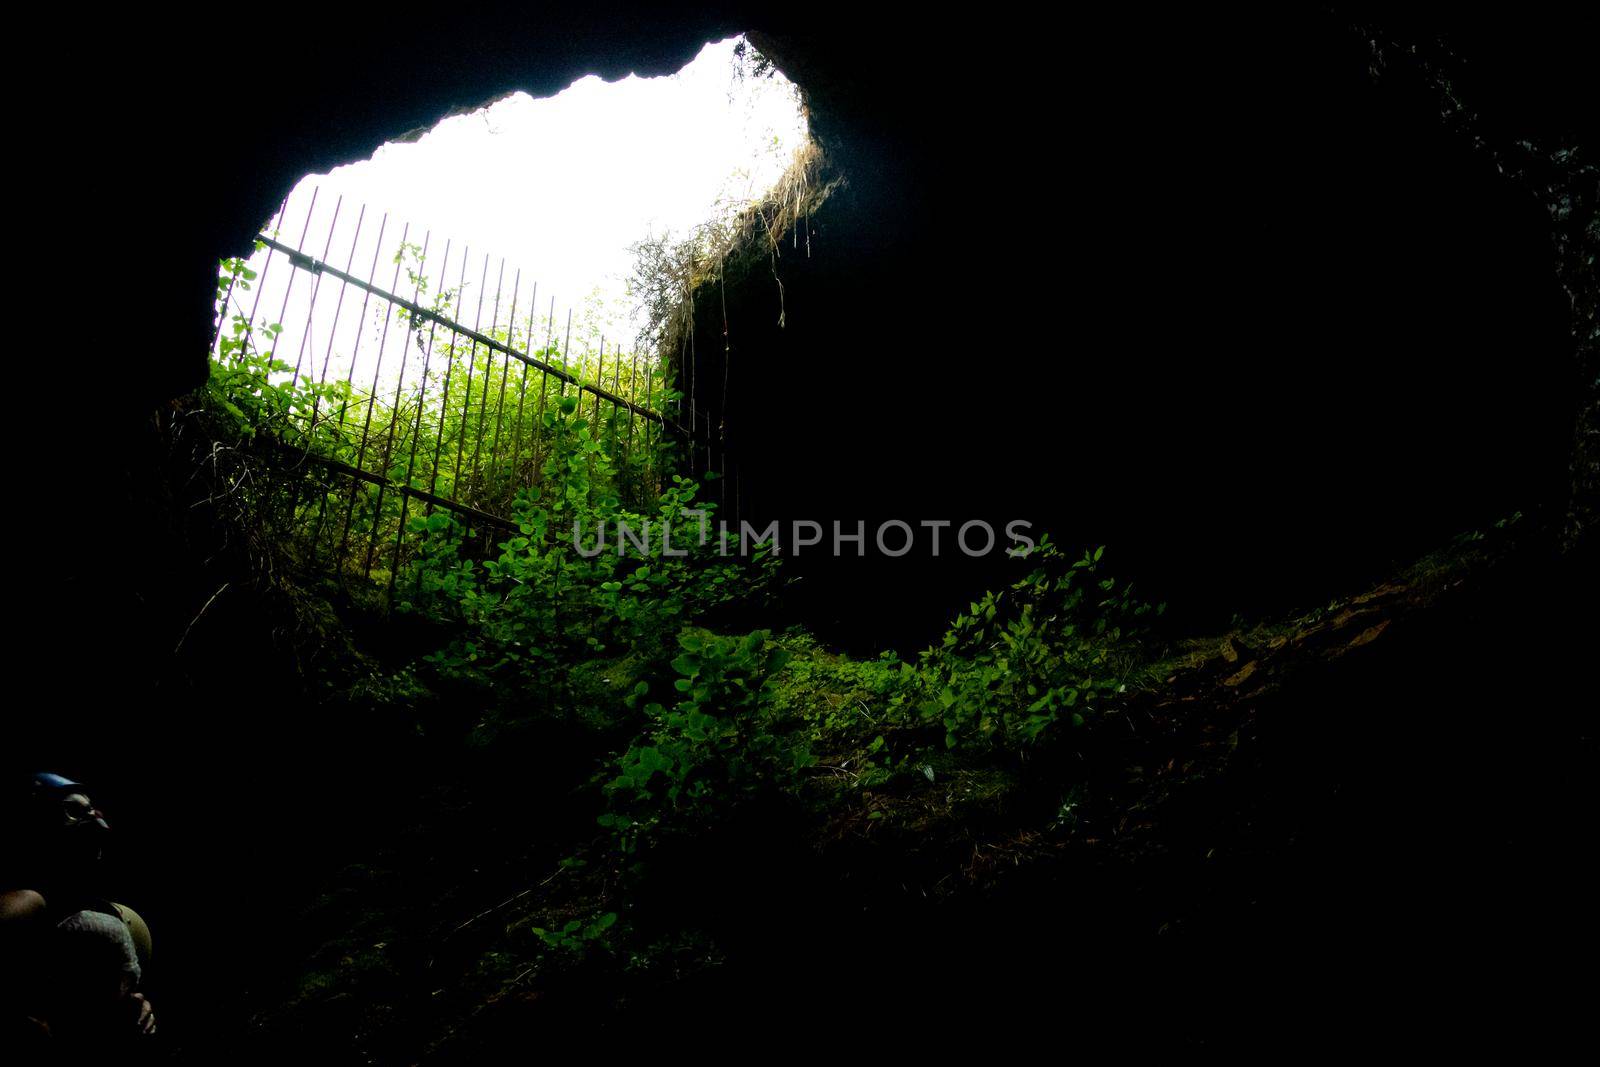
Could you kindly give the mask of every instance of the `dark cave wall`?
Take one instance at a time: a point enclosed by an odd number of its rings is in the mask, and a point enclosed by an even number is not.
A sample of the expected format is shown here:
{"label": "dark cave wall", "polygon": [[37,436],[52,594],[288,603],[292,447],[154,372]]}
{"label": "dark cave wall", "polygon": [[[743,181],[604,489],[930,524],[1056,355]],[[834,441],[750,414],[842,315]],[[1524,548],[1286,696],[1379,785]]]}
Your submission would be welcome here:
{"label": "dark cave wall", "polygon": [[[1302,606],[1422,553],[1456,532],[1520,511],[1561,506],[1578,383],[1542,207],[1442,124],[1425,95],[1371,80],[1361,40],[1339,21],[1318,14],[1230,24],[1211,18],[1146,27],[1136,49],[1073,51],[1071,68],[1024,66],[978,92],[937,79],[879,87],[811,70],[803,43],[757,37],[808,86],[819,137],[849,181],[814,217],[810,259],[784,242],[779,260],[785,327],[767,250],[754,247],[697,305],[699,407],[717,411],[724,301],[732,353],[727,431],[739,458],[741,511],[760,520],[1030,519],[1067,543],[1110,544],[1117,567],[1181,609],[1218,618]],[[951,557],[798,563],[806,619],[861,642],[929,639],[965,595],[1004,577],[1003,568]],[[890,104],[844,118],[831,102],[857,94]],[[860,618],[863,590],[876,606],[871,621]]]}

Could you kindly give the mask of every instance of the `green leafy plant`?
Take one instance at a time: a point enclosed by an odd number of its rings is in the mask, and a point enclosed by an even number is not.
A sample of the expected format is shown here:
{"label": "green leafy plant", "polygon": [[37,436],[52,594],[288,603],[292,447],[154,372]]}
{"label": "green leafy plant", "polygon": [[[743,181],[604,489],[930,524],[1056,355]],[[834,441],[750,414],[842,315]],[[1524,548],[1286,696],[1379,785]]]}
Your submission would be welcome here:
{"label": "green leafy plant", "polygon": [[556,929],[537,926],[528,927],[529,932],[547,948],[575,956],[581,956],[593,946],[605,946],[608,931],[616,924],[618,917],[617,912],[605,912],[589,920],[571,919]]}
{"label": "green leafy plant", "polygon": [[[615,834],[625,851],[633,851],[641,838],[669,820],[701,825],[752,793],[783,786],[816,761],[804,736],[778,730],[772,711],[774,674],[788,661],[789,653],[773,644],[766,630],[735,638],[686,629],[679,637],[680,653],[671,664],[678,676],[672,685],[681,698],[670,707],[652,702],[644,708],[650,727],[617,761],[615,777],[604,786],[610,809],[599,820]],[[649,693],[649,683],[640,682],[634,693],[636,699]]]}
{"label": "green leafy plant", "polygon": [[[498,555],[478,560],[468,554],[469,540],[458,521],[439,512],[411,521],[420,546],[398,584],[401,608],[452,624],[454,637],[424,661],[431,670],[518,701],[537,700],[568,711],[576,707],[573,666],[586,660],[627,654],[642,663],[665,663],[675,636],[684,623],[728,603],[762,597],[777,581],[777,560],[763,547],[754,559],[719,556],[715,543],[699,544],[697,516],[710,520],[716,505],[698,501],[699,484],[678,474],[671,477],[649,514],[624,507],[615,491],[612,463],[574,398],[567,397],[544,414],[548,445],[540,485],[520,491],[511,507],[518,531],[498,545]],[[592,530],[620,525],[656,533],[628,546],[629,552],[591,552],[581,546]]]}
{"label": "green leafy plant", "polygon": [[1004,744],[1014,746],[1036,742],[1058,723],[1082,727],[1106,696],[1125,688],[1131,650],[1137,647],[1137,630],[1148,616],[1164,611],[1134,600],[1132,589],[1098,573],[1103,547],[1070,562],[1046,537],[1035,550],[1036,569],[1001,593],[987,593],[956,618],[938,647],[924,652],[919,662],[922,697],[917,706],[923,721],[944,727],[946,746]]}
{"label": "green leafy plant", "polygon": [[[577,354],[556,343],[553,315],[542,326],[531,321],[494,325],[471,337],[444,321],[460,317],[462,290],[435,285],[420,247],[405,244],[395,256],[423,312],[394,307],[375,317],[391,350],[402,347],[401,359],[383,364],[385,374],[404,367],[401,381],[383,380],[375,366],[366,382],[355,382],[356,366],[329,349],[317,360],[283,348],[284,329],[278,323],[257,321],[244,297],[258,284],[256,272],[241,258],[221,262],[217,282],[219,333],[201,403],[218,417],[218,437],[299,448],[307,459],[322,459],[375,476],[288,495],[303,520],[298,533],[344,570],[388,581],[393,572],[426,562],[423,534],[438,534],[412,523],[421,499],[440,497],[495,515],[510,516],[520,494],[547,481],[551,462],[573,466],[562,474],[565,483],[582,473],[599,489],[638,510],[653,510],[679,449],[660,423],[594,397],[600,386],[647,410],[670,411],[680,395],[665,370],[649,357],[603,362],[596,353]],[[484,556],[482,530],[469,530],[464,555]],[[521,362],[498,345],[525,353],[555,373]],[[564,483],[563,490],[583,494],[587,486]],[[579,321],[579,336],[593,333],[592,325]],[[328,371],[334,365],[348,366],[343,376]]]}

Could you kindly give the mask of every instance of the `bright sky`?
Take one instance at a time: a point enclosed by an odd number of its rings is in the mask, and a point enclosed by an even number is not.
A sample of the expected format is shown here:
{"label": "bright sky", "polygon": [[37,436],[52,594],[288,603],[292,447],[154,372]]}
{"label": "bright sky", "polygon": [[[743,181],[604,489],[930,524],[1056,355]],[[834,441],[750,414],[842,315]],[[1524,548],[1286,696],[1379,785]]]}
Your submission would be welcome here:
{"label": "bright sky", "polygon": [[[449,288],[466,281],[460,315],[467,325],[490,326],[503,259],[498,325],[507,323],[515,290],[519,333],[529,319],[533,283],[538,282],[536,342],[541,346],[553,296],[558,344],[568,307],[581,322],[586,308],[610,351],[619,335],[630,349],[634,330],[624,285],[632,264],[628,246],[651,232],[684,235],[699,222],[768,190],[807,138],[795,87],[780,75],[738,78],[734,39],[707,45],[693,62],[671,77],[607,82],[588,76],[554,97],[536,100],[521,92],[477,113],[446,119],[415,143],[384,145],[369,160],[305,178],[296,186],[278,223],[280,241],[409,298],[413,294],[402,273],[396,284],[394,258],[402,236],[413,245],[428,240],[428,274]],[[357,332],[363,332],[357,366],[369,375],[382,309],[375,298],[368,305],[364,328],[359,326],[362,293],[352,287],[340,298],[338,281],[326,276],[311,308],[313,275],[292,271],[278,255],[256,293],[245,294],[244,313],[260,298],[256,322],[282,321],[285,329],[277,354],[292,365],[302,352],[317,370],[329,358],[329,377],[346,372]],[[574,330],[574,349],[599,342]],[[260,272],[265,256],[259,253],[251,263]]]}

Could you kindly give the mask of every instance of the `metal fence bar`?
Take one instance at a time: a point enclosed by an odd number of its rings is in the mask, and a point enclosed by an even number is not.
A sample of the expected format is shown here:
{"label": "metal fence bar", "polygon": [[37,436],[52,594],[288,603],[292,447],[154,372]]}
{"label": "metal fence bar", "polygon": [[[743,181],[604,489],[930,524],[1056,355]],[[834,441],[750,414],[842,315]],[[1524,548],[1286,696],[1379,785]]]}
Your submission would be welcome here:
{"label": "metal fence bar", "polygon": [[[519,387],[517,410],[512,430],[513,448],[513,455],[510,467],[510,478],[513,486],[517,485],[521,443],[520,430],[530,367],[525,362],[522,367],[522,375]],[[538,286],[536,280],[530,298],[530,309],[526,331],[527,342],[531,351],[536,312]]]}
{"label": "metal fence bar", "polygon": [[[312,346],[311,365],[307,372],[307,380],[315,387],[325,384],[326,377],[347,284],[341,283],[320,378],[316,371],[312,326],[318,296],[322,279],[319,275],[314,285],[290,390],[298,380],[299,372],[308,344]],[[316,426],[320,411],[321,389],[313,387],[313,406],[305,429],[307,451],[314,447]],[[315,553],[327,504],[327,493],[320,493],[317,520],[311,540],[311,551]],[[365,207],[363,203],[356,225],[346,266],[346,272],[352,266],[364,219]],[[337,203],[325,244],[324,257],[331,248],[342,202],[342,194]],[[291,514],[299,508],[299,485],[291,495]]]}
{"label": "metal fence bar", "polygon": [[[641,433],[641,438],[647,442],[645,446],[649,454],[653,454],[654,447],[659,444],[659,433],[651,433],[651,423],[647,421]],[[653,400],[654,382],[653,377],[654,369],[652,365],[647,364],[647,379],[646,400],[647,404]],[[658,477],[653,483],[655,490],[659,492],[660,481]],[[654,463],[652,463],[652,471],[654,471]]]}
{"label": "metal fence bar", "polygon": [[[325,385],[332,354],[345,294],[348,289],[348,283],[341,281],[333,319],[330,329],[320,376],[314,379],[318,386]],[[352,240],[346,267],[347,273],[353,263],[364,220],[366,205],[362,204]],[[308,430],[308,437],[314,434],[320,404],[321,394],[319,389],[314,398],[312,414]]]}
{"label": "metal fence bar", "polygon": [[[478,476],[481,455],[487,420],[487,403],[491,386],[494,350],[490,349],[487,356],[487,362],[483,379],[483,385],[475,446],[469,483],[469,493],[481,491],[482,486]],[[498,310],[503,289],[503,276],[506,262],[503,256],[498,274],[495,300],[493,306],[489,336],[492,338],[498,323]]]}
{"label": "metal fence bar", "polygon": [[[423,368],[418,389],[417,408],[411,435],[411,444],[404,484],[410,488],[413,482],[423,414],[426,399],[428,375],[438,322],[431,322],[424,354]],[[392,599],[402,546],[405,538],[410,496],[402,495],[394,549],[388,580],[388,595]],[[441,275],[447,274],[451,243],[447,238],[445,254],[440,270]]]}
{"label": "metal fence bar", "polygon": [[[363,333],[358,329],[352,349],[350,364],[345,381],[347,392],[352,385]],[[373,261],[368,273],[370,277],[375,276],[378,260],[381,253],[383,239],[387,226],[388,216],[386,212],[380,223],[380,227],[374,249]],[[365,322],[366,310],[371,296],[371,292],[364,292],[360,311],[358,313],[358,322]],[[338,426],[339,432],[343,431],[348,404],[348,400],[341,405]]]}
{"label": "metal fence bar", "polygon": [[[392,456],[395,432],[401,408],[405,371],[409,356],[410,340],[417,327],[417,318],[413,315],[407,323],[407,339],[403,347],[400,373],[397,381],[389,431],[386,441],[382,465],[386,482]],[[385,488],[385,484],[380,484],[374,508],[373,528],[364,565],[364,576],[370,578],[371,567],[377,544]],[[431,242],[431,230],[425,233],[419,265],[425,265],[427,252]],[[416,278],[416,295],[420,297],[421,278],[420,269]]]}
{"label": "metal fence bar", "polygon": [[[311,220],[313,216],[320,187],[314,187],[299,243],[303,245],[309,232]],[[275,324],[281,325],[286,314],[296,275],[292,271],[285,289],[280,313]],[[276,355],[276,345],[277,339],[275,336],[273,354]],[[294,249],[295,255],[303,254],[298,249]],[[286,252],[291,251],[285,246],[282,250]]]}
{"label": "metal fence bar", "polygon": [[[572,317],[572,312],[570,306],[567,317],[565,338],[561,351],[561,356],[563,367],[570,367],[570,344]],[[569,381],[578,386],[581,393],[581,384],[577,378],[562,372],[557,374],[561,383],[560,390],[560,397],[565,398],[565,386]]]}
{"label": "metal fence bar", "polygon": [[432,506],[452,511],[470,518],[479,523],[515,531],[517,526],[509,520],[429,492],[414,486],[408,486],[333,458],[307,453],[292,446],[280,445],[281,450],[292,455],[294,462],[307,460],[361,482],[378,485],[397,494],[425,501]]}
{"label": "metal fence bar", "polygon": [[[304,245],[315,212],[316,200],[321,187],[316,187],[313,191],[299,243]],[[296,275],[292,270],[285,291],[277,323],[280,328],[286,317]],[[310,330],[310,311],[301,335],[301,344],[291,385],[291,391],[298,378],[299,365],[304,353],[305,338]],[[300,484],[296,482],[290,489],[288,496],[288,513],[292,519],[298,509]],[[268,486],[265,496],[269,510],[280,496],[282,487]],[[277,349],[281,334],[274,333],[272,356],[277,363]],[[320,287],[320,275],[314,284],[311,305],[314,310],[316,289]],[[334,210],[333,223],[337,223],[339,204],[343,204],[341,195]],[[331,245],[332,229],[330,228],[325,254]]]}
{"label": "metal fence bar", "polygon": [[[313,318],[323,276],[319,274],[315,276],[311,297],[307,308],[306,323],[302,330],[299,348],[290,383],[291,391],[298,382],[306,348],[311,339]],[[324,246],[323,255],[325,260],[331,250],[333,236],[337,226],[343,200],[342,193],[337,199]],[[308,215],[307,226],[310,221]]]}
{"label": "metal fence bar", "polygon": [[[245,355],[245,349],[250,343],[255,319],[265,288],[265,284],[270,271],[274,250],[269,247],[263,266],[256,280],[256,292],[243,334],[246,345],[241,347],[239,355],[241,361]],[[273,233],[279,232],[290,199],[287,195],[280,205],[278,212],[273,223]]]}
{"label": "metal fence bar", "polygon": [[[631,406],[637,399],[637,389],[638,351],[636,347],[632,360],[630,371],[628,400]],[[627,453],[628,461],[632,464],[635,421],[635,417],[630,406],[628,428],[628,438]]]}
{"label": "metal fence bar", "polygon": [[[581,391],[587,391],[615,404],[628,407],[628,401],[605,390],[582,382],[579,377],[441,316],[417,303],[348,275],[334,267],[262,235],[258,239],[268,246],[286,255],[301,269],[333,275],[390,302],[419,319],[434,319],[478,344],[485,345],[555,377],[564,384],[573,384]],[[642,418],[665,423],[682,434],[688,431],[660,413],[635,406],[634,411]],[[565,363],[568,348],[564,345],[562,352]],[[570,309],[567,342],[570,345]]]}
{"label": "metal fence bar", "polygon": [[[463,497],[464,493],[470,491],[470,480],[464,483],[462,477],[465,455],[464,447],[472,393],[472,383],[477,344],[474,339],[466,365],[467,373],[460,426],[458,437],[458,452],[454,469],[454,495],[458,498]],[[481,314],[486,287],[487,270],[489,257],[485,254],[473,335],[478,333],[477,327],[481,325]]]}
{"label": "metal fence bar", "polygon": [[[445,424],[449,406],[449,392],[459,334],[453,331],[449,347],[451,355],[446,364],[440,408],[439,422],[435,435],[435,448],[429,492],[436,492],[442,456],[442,449],[445,436]],[[459,316],[460,306],[465,285],[466,269],[471,249],[464,249],[462,259],[462,268],[456,292],[456,305],[455,314]],[[457,484],[457,477],[453,474],[452,485],[453,492]]]}
{"label": "metal fence bar", "polygon": [[[542,451],[539,431],[542,426],[547,402],[549,373],[542,367],[538,407],[531,435],[531,450],[533,454],[532,470],[529,485],[536,483],[542,468]],[[552,351],[553,335],[554,298],[552,295],[547,326],[547,338],[544,351],[547,358]]]}
{"label": "metal fence bar", "polygon": [[[378,354],[373,373],[373,381],[368,396],[367,409],[362,429],[356,467],[360,468],[365,459],[370,437],[370,432],[390,323],[394,316],[395,305],[388,301],[385,306],[385,313]],[[353,485],[341,532],[340,543],[337,555],[342,558],[348,546],[348,536],[355,506],[356,491]],[[397,286],[401,266],[400,257],[396,256],[394,278],[391,287]],[[406,247],[410,223],[406,222],[403,228],[400,247]],[[351,378],[354,373],[354,361],[352,361]],[[374,269],[378,259],[375,252]],[[369,288],[368,295],[374,295]]]}
{"label": "metal fence bar", "polygon": [[[269,346],[285,353],[271,379],[297,394],[302,378],[315,394],[291,413],[295,435],[263,434],[263,444],[350,480],[342,485],[312,475],[273,491],[289,497],[298,537],[310,536],[312,554],[331,555],[342,575],[367,577],[396,606],[400,576],[421,587],[423,572],[411,573],[422,547],[415,516],[444,508],[467,526],[470,545],[488,552],[501,532],[516,530],[506,510],[525,485],[538,483],[554,439],[545,424],[550,403],[573,393],[578,413],[617,469],[619,493],[646,499],[663,484],[661,430],[684,443],[695,474],[720,457],[728,474],[726,441],[719,450],[712,417],[713,390],[702,396],[692,335],[678,369],[687,384],[664,409],[654,379],[657,360],[600,335],[598,352],[573,357],[574,307],[569,306],[561,347],[554,345],[555,297],[548,298],[545,345],[535,343],[540,285],[532,285],[526,322],[520,321],[521,270],[515,270],[504,332],[498,322],[507,258],[501,258],[493,301],[486,294],[490,255],[483,255],[474,322],[463,326],[468,253],[446,242],[442,266],[430,263],[431,231],[416,248],[405,225],[387,289],[376,276],[380,259],[395,252],[384,213],[364,276],[353,273],[356,258],[367,261],[366,203],[354,221],[342,212],[342,196],[330,209],[312,187],[294,246],[272,231],[258,235],[255,254],[264,283],[268,266],[285,259],[271,286],[261,285],[245,320],[242,283],[218,289],[222,309],[214,350],[230,309],[237,303],[240,325],[265,321],[262,302],[282,301]],[[398,373],[388,365],[387,342],[397,315],[403,335]],[[348,360],[339,397],[322,412],[323,388],[340,388],[334,355]],[[333,245],[346,242],[338,226],[353,228],[343,264],[328,262]],[[333,308],[320,298],[325,276],[340,284]],[[462,259],[456,293],[444,288],[452,258]],[[457,445],[452,478],[444,478],[443,456],[450,442]],[[293,226],[288,197],[269,227]],[[514,404],[509,391],[513,359],[522,365]],[[316,329],[328,330],[321,364],[315,359]],[[305,252],[313,228],[321,228],[321,249]],[[399,280],[408,275],[414,286],[410,299],[399,293]],[[280,325],[292,308],[299,338]],[[359,363],[376,342],[376,360],[370,371]],[[313,275],[309,292],[295,279],[302,270]],[[365,398],[353,385],[358,373],[369,387]],[[502,359],[500,384],[493,384],[494,359]],[[289,343],[298,346],[294,363],[285,358]],[[433,353],[445,363],[435,380]],[[496,408],[492,432],[487,414],[491,400]],[[479,350],[486,351],[485,367],[475,365]],[[523,467],[522,449],[528,448],[531,468]],[[475,438],[470,458],[465,449],[468,434]],[[354,325],[342,312],[352,303]],[[414,342],[421,366],[409,356]],[[465,383],[454,375],[463,362]],[[356,312],[353,289],[362,291]],[[482,311],[492,311],[485,330]]]}
{"label": "metal fence bar", "polygon": [[[487,477],[490,484],[494,484],[500,445],[506,394],[511,361],[508,356],[503,366],[502,382],[497,404],[497,415],[494,435],[490,450],[490,465]],[[514,333],[518,297],[520,293],[520,280],[521,270],[517,269],[508,317],[507,342],[514,347],[515,338]],[[525,376],[527,368],[524,363],[523,367]]]}
{"label": "metal fence bar", "polygon": [[[616,431],[620,407],[613,405],[609,431],[611,439],[611,450],[613,461],[617,460],[619,443]],[[622,358],[620,349],[615,353],[616,361],[612,390],[614,394],[620,395]]]}

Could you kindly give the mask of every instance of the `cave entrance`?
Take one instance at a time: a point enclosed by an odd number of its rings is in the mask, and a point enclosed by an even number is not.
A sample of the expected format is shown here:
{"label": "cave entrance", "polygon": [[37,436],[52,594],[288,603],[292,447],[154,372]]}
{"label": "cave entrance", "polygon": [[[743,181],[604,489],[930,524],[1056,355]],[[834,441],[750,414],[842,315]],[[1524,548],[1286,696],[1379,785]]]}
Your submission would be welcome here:
{"label": "cave entrance", "polygon": [[253,255],[225,262],[219,275],[214,370],[239,417],[267,421],[272,438],[342,487],[318,494],[311,539],[343,569],[392,579],[407,552],[408,530],[460,526],[487,539],[514,528],[517,495],[537,483],[552,450],[550,417],[582,418],[614,469],[618,493],[637,502],[650,499],[684,451],[705,467],[727,466],[708,416],[676,386],[677,367],[655,345],[663,298],[639,267],[651,256],[709,239],[766,194],[810,147],[798,90],[740,37],[710,43],[676,75],[607,82],[589,75],[552,98],[517,93],[384,146],[366,161],[302,178],[258,236]]}

